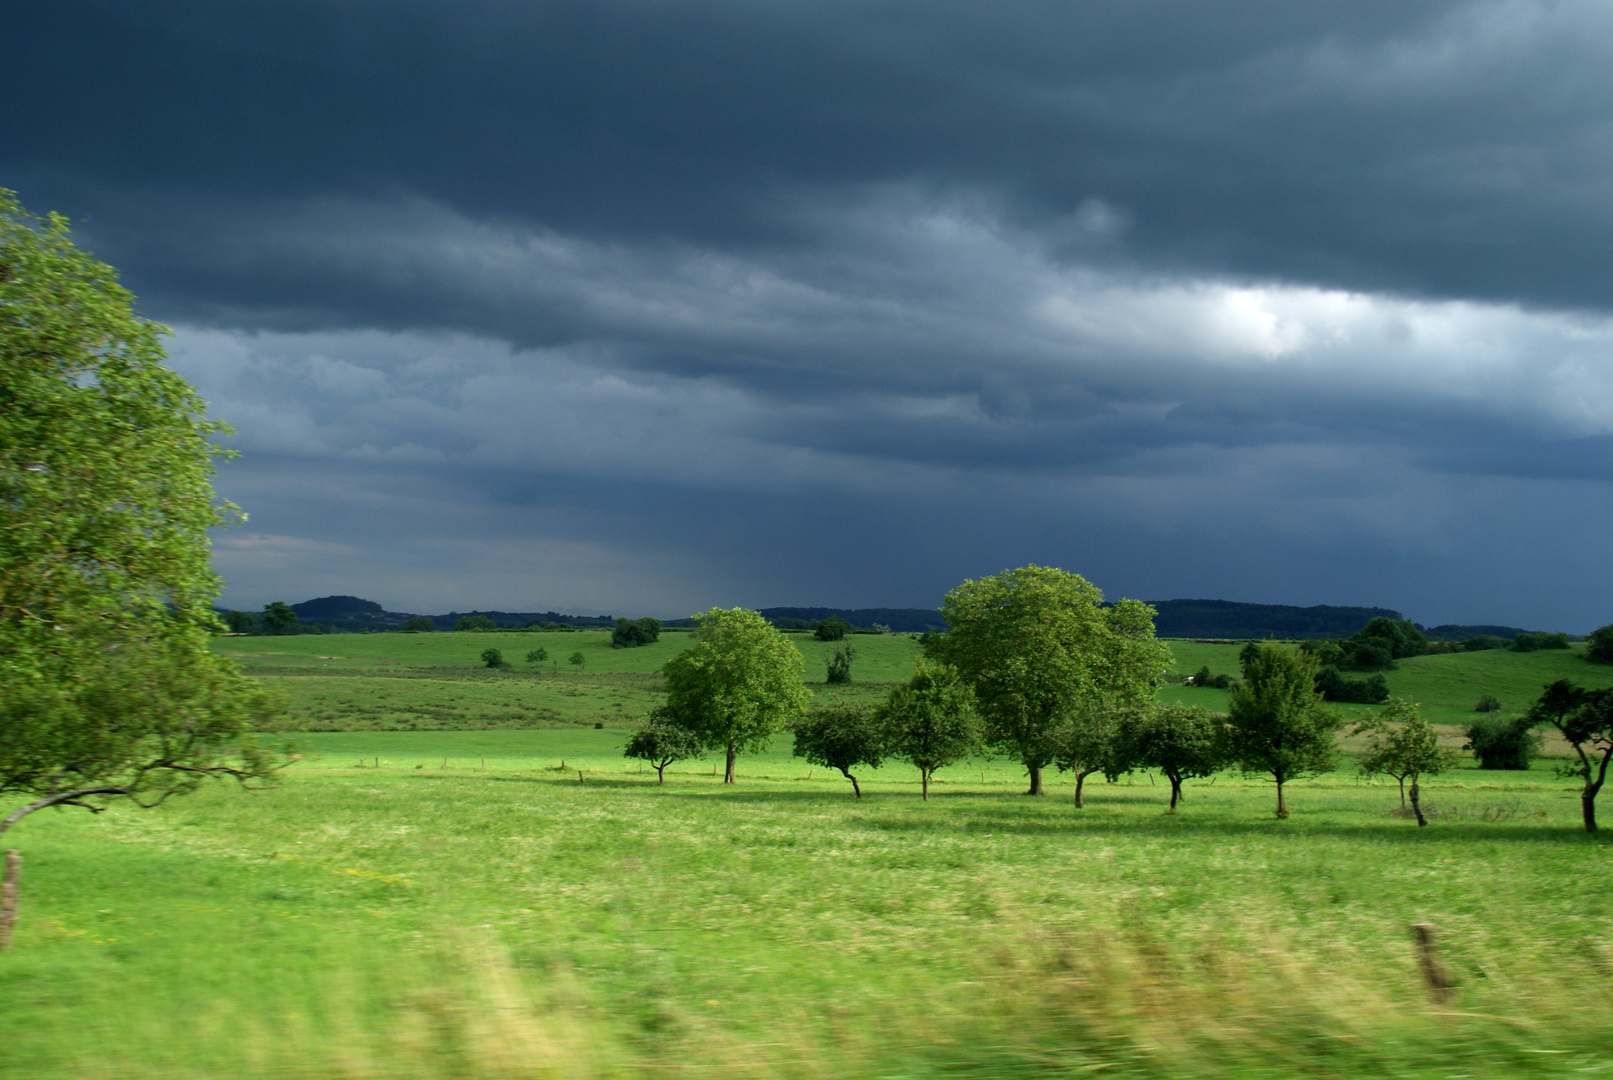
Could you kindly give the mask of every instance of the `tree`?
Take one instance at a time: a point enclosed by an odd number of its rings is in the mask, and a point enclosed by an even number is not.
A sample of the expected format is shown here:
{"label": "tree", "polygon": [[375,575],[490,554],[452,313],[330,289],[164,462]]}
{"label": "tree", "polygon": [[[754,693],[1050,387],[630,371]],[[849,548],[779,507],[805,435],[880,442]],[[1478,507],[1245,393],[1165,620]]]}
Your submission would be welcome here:
{"label": "tree", "polygon": [[404,631],[414,633],[434,632],[434,623],[431,618],[424,616],[412,616],[405,622]]}
{"label": "tree", "polygon": [[1534,720],[1527,716],[1510,719],[1488,716],[1467,727],[1467,740],[1463,748],[1472,752],[1477,759],[1481,769],[1503,771],[1527,771],[1530,767],[1530,759],[1541,750],[1541,737],[1534,730]]}
{"label": "tree", "polygon": [[647,761],[657,769],[659,784],[664,785],[664,768],[677,761],[703,757],[705,752],[698,735],[672,721],[663,706],[653,709],[646,723],[637,730],[628,742],[624,752],[625,757]]}
{"label": "tree", "polygon": [[568,658],[568,663],[581,669],[586,663],[586,655],[580,651],[574,651]]}
{"label": "tree", "polygon": [[955,666],[974,691],[990,745],[1023,761],[1029,775],[1029,795],[1043,794],[1042,771],[1056,756],[1056,731],[1074,715],[1077,706],[1103,699],[1116,708],[1152,699],[1155,684],[1172,663],[1168,650],[1153,637],[1153,608],[1136,600],[1123,600],[1103,609],[1101,591],[1078,575],[1033,565],[961,584],[946,595],[941,611],[949,630],[930,639],[925,650],[931,658]]}
{"label": "tree", "polygon": [[505,666],[501,650],[492,647],[482,650],[480,657],[486,667],[491,668],[500,668]]}
{"label": "tree", "polygon": [[1084,781],[1090,775],[1100,772],[1112,777],[1126,771],[1117,758],[1117,739],[1127,710],[1102,700],[1078,704],[1069,723],[1051,733],[1053,744],[1052,759],[1060,770],[1073,772],[1076,778],[1074,804],[1077,809],[1084,808]]}
{"label": "tree", "polygon": [[700,735],[705,746],[726,752],[725,783],[734,783],[737,755],[742,751],[761,751],[776,733],[796,723],[812,696],[800,679],[804,663],[801,653],[756,611],[713,609],[694,617],[698,628],[693,646],[668,661],[662,669],[666,683],[668,714],[676,723]]}
{"label": "tree", "polygon": [[254,634],[260,632],[262,627],[262,616],[258,613],[243,611],[231,610],[223,613],[223,619],[230,632],[241,634]]}
{"label": "tree", "polygon": [[213,436],[228,429],[204,419],[204,405],[188,384],[163,365],[162,327],[137,317],[113,270],[74,248],[63,217],[32,218],[7,190],[0,192],[0,794],[24,800],[0,821],[1,835],[29,814],[51,806],[77,806],[96,813],[118,798],[149,807],[216,777],[254,783],[269,780],[278,762],[252,734],[273,722],[279,706],[265,688],[209,649],[209,636],[221,628],[212,609],[222,585],[209,566],[208,529],[244,520],[237,508],[213,499]]}
{"label": "tree", "polygon": [[1613,623],[1593,631],[1588,637],[1586,654],[1587,658],[1595,662],[1604,663],[1613,663]]}
{"label": "tree", "polygon": [[1354,730],[1367,735],[1367,743],[1358,763],[1359,771],[1368,776],[1383,774],[1395,778],[1399,784],[1402,810],[1406,807],[1406,782],[1410,779],[1414,795],[1412,804],[1419,826],[1427,824],[1416,795],[1419,776],[1436,774],[1455,766],[1457,759],[1456,753],[1439,747],[1437,732],[1421,715],[1418,706],[1402,699],[1390,697],[1382,711],[1360,722]]}
{"label": "tree", "polygon": [[852,646],[847,645],[840,647],[836,647],[826,661],[826,684],[848,684],[852,683],[851,666],[856,653]]}
{"label": "tree", "polygon": [[529,663],[533,664],[542,663],[548,659],[548,653],[546,647],[539,647],[528,651],[525,656],[525,660]]}
{"label": "tree", "polygon": [[846,620],[839,616],[831,616],[812,624],[813,633],[817,640],[827,642],[840,641],[855,628]]}
{"label": "tree", "polygon": [[1558,774],[1582,780],[1581,803],[1584,828],[1588,832],[1596,832],[1595,800],[1605,782],[1613,752],[1613,690],[1603,689],[1586,692],[1566,680],[1558,680],[1548,686],[1527,715],[1531,723],[1546,722],[1553,724],[1574,749],[1577,760],[1558,767]]}
{"label": "tree", "polygon": [[1316,660],[1309,654],[1274,643],[1261,643],[1246,659],[1243,681],[1231,692],[1228,723],[1228,759],[1237,763],[1245,773],[1271,775],[1277,787],[1276,815],[1280,820],[1289,817],[1283,786],[1292,780],[1329,770],[1333,764],[1336,734],[1343,723],[1341,716],[1324,706],[1322,695],[1315,690]]}
{"label": "tree", "polygon": [[647,617],[636,620],[629,620],[625,618],[618,618],[612,634],[612,648],[633,647],[657,642],[662,624],[655,618]]}
{"label": "tree", "polygon": [[474,631],[490,631],[498,629],[498,625],[485,615],[471,615],[458,618],[453,627],[455,632]]}
{"label": "tree", "polygon": [[1140,767],[1158,769],[1171,784],[1169,813],[1174,813],[1183,796],[1182,787],[1186,779],[1212,776],[1224,767],[1225,721],[1201,706],[1165,704],[1135,711],[1123,719],[1115,742],[1114,761],[1117,772]]}
{"label": "tree", "polygon": [[276,601],[265,605],[262,622],[266,633],[273,635],[287,635],[295,633],[298,620],[297,614],[284,602]]}
{"label": "tree", "polygon": [[874,710],[866,706],[842,703],[812,709],[795,725],[793,754],[815,765],[838,770],[851,782],[857,799],[861,797],[860,784],[850,769],[864,765],[872,769],[878,769],[887,753],[885,729]]}
{"label": "tree", "polygon": [[927,801],[929,782],[937,770],[977,754],[982,747],[982,730],[972,690],[953,666],[920,659],[909,682],[893,689],[877,716],[885,731],[889,754],[920,769],[922,798]]}

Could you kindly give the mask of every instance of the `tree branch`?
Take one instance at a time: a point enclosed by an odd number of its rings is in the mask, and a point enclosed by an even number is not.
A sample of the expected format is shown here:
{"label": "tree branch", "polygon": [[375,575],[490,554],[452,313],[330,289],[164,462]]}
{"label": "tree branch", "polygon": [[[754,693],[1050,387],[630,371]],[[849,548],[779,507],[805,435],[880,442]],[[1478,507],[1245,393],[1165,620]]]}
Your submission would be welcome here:
{"label": "tree branch", "polygon": [[2,835],[20,819],[35,811],[57,805],[72,805],[79,806],[94,812],[100,812],[100,808],[83,803],[78,800],[95,795],[113,795],[132,796],[132,789],[120,786],[104,786],[80,789],[49,795],[24,805],[0,821],[0,835]]}

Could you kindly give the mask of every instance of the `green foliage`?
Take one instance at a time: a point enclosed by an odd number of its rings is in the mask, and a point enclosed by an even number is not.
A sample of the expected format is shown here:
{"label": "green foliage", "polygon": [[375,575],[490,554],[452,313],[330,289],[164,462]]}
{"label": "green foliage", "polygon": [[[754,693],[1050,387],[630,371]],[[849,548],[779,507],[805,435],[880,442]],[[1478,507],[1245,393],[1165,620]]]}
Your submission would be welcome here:
{"label": "green foliage", "polygon": [[679,724],[699,734],[705,745],[727,751],[726,782],[733,782],[738,753],[763,749],[777,732],[796,723],[812,696],[801,682],[803,659],[799,651],[756,611],[713,609],[694,617],[699,628],[692,646],[664,664],[668,715]]}
{"label": "green foliage", "polygon": [[259,685],[209,649],[220,583],[209,567],[208,529],[242,519],[235,506],[215,502],[210,480],[217,450],[210,438],[226,429],[203,418],[204,404],[186,383],[163,364],[162,327],[137,317],[113,270],[73,247],[63,217],[32,218],[6,190],[0,190],[0,791],[30,800],[0,824],[1,833],[24,814],[51,804],[96,808],[123,796],[146,805],[193,788],[206,776],[265,779],[274,763],[250,742],[249,729],[272,720],[277,708]]}
{"label": "green foliage", "polygon": [[1100,703],[1119,709],[1153,700],[1155,684],[1172,663],[1168,650],[1153,637],[1153,609],[1138,601],[1124,599],[1104,609],[1100,591],[1080,576],[1051,568],[1029,566],[958,585],[944,599],[941,611],[950,631],[931,640],[926,652],[933,658],[956,667],[975,693],[989,742],[1002,752],[1017,755],[1030,773],[1030,793],[1042,793],[1041,770],[1054,759],[1057,731],[1081,705]]}
{"label": "green foliage", "polygon": [[433,620],[425,616],[414,616],[405,621],[404,630],[411,633],[426,633],[433,632],[435,628]]}
{"label": "green foliage", "polygon": [[1610,762],[1613,758],[1613,690],[1606,688],[1586,691],[1565,680],[1559,680],[1547,686],[1526,717],[1533,723],[1548,722],[1555,726],[1574,750],[1576,759],[1558,768],[1559,774],[1581,780],[1583,785],[1581,793],[1582,817],[1586,832],[1596,832],[1595,800],[1605,782]]}
{"label": "green foliage", "polygon": [[1315,687],[1328,701],[1343,703],[1376,704],[1385,701],[1390,695],[1387,679],[1380,672],[1361,679],[1349,679],[1340,674],[1336,667],[1328,666],[1318,670]]}
{"label": "green foliage", "polygon": [[1224,674],[1213,675],[1206,664],[1200,668],[1190,679],[1192,685],[1205,688],[1229,689],[1233,682],[1231,676]]}
{"label": "green foliage", "polygon": [[847,634],[853,632],[854,628],[848,621],[839,616],[831,616],[825,619],[812,623],[812,629],[815,637],[820,641],[830,642],[842,640]]}
{"label": "green foliage", "polygon": [[1300,646],[1300,650],[1315,658],[1318,664],[1323,667],[1331,665],[1337,665],[1345,657],[1345,649],[1338,640],[1325,638],[1304,641]]}
{"label": "green foliage", "polygon": [[284,602],[277,601],[266,604],[260,620],[265,632],[271,635],[284,635],[296,633],[298,618],[295,612]]}
{"label": "green foliage", "polygon": [[1076,782],[1074,799],[1077,809],[1084,806],[1083,790],[1085,778],[1100,771],[1111,779],[1128,770],[1120,752],[1119,737],[1122,724],[1127,716],[1151,707],[1100,698],[1077,703],[1066,723],[1049,733],[1050,758],[1060,770],[1073,772]]}
{"label": "green foliage", "polygon": [[587,657],[581,651],[574,651],[568,658],[568,663],[581,669],[586,663]]}
{"label": "green foliage", "polygon": [[1531,652],[1543,649],[1569,649],[1569,643],[1567,633],[1520,633],[1515,636],[1508,648],[1515,652]]}
{"label": "green foliage", "polygon": [[490,647],[485,649],[481,652],[480,657],[485,667],[492,668],[500,668],[505,666],[501,649]]}
{"label": "green foliage", "polygon": [[1529,769],[1531,758],[1539,753],[1542,746],[1541,736],[1533,729],[1533,720],[1526,716],[1512,719],[1492,717],[1477,721],[1468,727],[1464,748],[1472,752],[1478,761],[1482,770],[1525,771]]}
{"label": "green foliage", "polygon": [[655,643],[659,638],[662,626],[659,620],[651,617],[647,617],[636,620],[618,618],[610,640],[613,648],[635,647]]}
{"label": "green foliage", "polygon": [[263,625],[261,614],[252,612],[231,610],[223,613],[224,622],[231,632],[241,634],[261,633]]}
{"label": "green foliage", "polygon": [[1382,710],[1356,725],[1356,732],[1367,736],[1365,747],[1358,761],[1358,768],[1366,776],[1383,774],[1393,777],[1400,783],[1401,803],[1405,807],[1405,785],[1408,779],[1415,784],[1420,776],[1434,775],[1457,766],[1458,755],[1439,746],[1437,731],[1423,718],[1416,704],[1397,698],[1390,698]]}
{"label": "green foliage", "polygon": [[910,681],[893,689],[879,712],[879,721],[885,732],[890,756],[908,762],[920,771],[922,797],[927,802],[928,784],[936,771],[965,759],[981,751],[983,734],[973,692],[955,667],[920,658]]}
{"label": "green foliage", "polygon": [[471,615],[458,618],[453,628],[456,632],[479,631],[490,631],[498,629],[498,625],[485,615]]}
{"label": "green foliage", "polygon": [[1587,658],[1597,663],[1613,663],[1613,623],[1593,631],[1589,636],[1586,653]]}
{"label": "green foliage", "polygon": [[1211,776],[1225,766],[1225,721],[1201,706],[1166,704],[1154,708],[1135,711],[1122,719],[1116,734],[1112,768],[1118,773],[1138,768],[1157,769],[1171,784],[1169,812],[1174,813],[1182,797],[1182,787],[1185,780]]}
{"label": "green foliage", "polygon": [[526,662],[530,664],[537,664],[547,661],[548,657],[548,650],[541,646],[528,651],[525,655]]}
{"label": "green foliage", "polygon": [[1379,616],[1372,619],[1359,631],[1343,643],[1341,656],[1336,662],[1338,667],[1359,670],[1392,669],[1398,659],[1425,654],[1428,650],[1427,638],[1411,622]]}
{"label": "green foliage", "polygon": [[1306,652],[1267,642],[1257,647],[1247,660],[1244,680],[1232,692],[1229,704],[1227,756],[1247,773],[1271,775],[1277,787],[1277,817],[1288,817],[1283,788],[1286,782],[1330,769],[1334,759],[1336,735],[1343,722],[1339,715],[1323,705],[1323,696],[1315,690],[1316,660]]}
{"label": "green foliage", "polygon": [[887,725],[872,707],[857,704],[835,703],[811,709],[794,727],[794,756],[805,758],[809,763],[837,770],[852,783],[856,798],[861,798],[860,784],[850,769],[865,765],[873,769],[879,768],[887,753]]}
{"label": "green foliage", "polygon": [[852,683],[851,670],[852,662],[855,656],[855,651],[851,645],[836,647],[826,660],[826,683],[838,685],[848,685]]}
{"label": "green foliage", "polygon": [[1487,713],[1500,711],[1503,707],[1502,702],[1492,694],[1487,694],[1480,697],[1475,706],[1474,711]]}
{"label": "green foliage", "polygon": [[630,738],[624,750],[625,757],[647,761],[657,769],[658,784],[665,785],[665,767],[678,761],[704,757],[705,751],[697,734],[673,721],[664,707],[652,711],[649,718]]}

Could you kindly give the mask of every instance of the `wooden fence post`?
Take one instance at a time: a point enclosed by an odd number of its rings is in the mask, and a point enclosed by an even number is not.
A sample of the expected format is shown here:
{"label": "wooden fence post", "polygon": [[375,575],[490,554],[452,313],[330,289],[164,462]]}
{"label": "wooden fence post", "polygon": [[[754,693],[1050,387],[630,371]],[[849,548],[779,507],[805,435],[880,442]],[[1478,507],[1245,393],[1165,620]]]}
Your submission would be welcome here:
{"label": "wooden fence post", "polygon": [[1419,945],[1421,965],[1425,979],[1436,1002],[1443,1004],[1449,998],[1451,985],[1439,962],[1434,939],[1435,928],[1432,924],[1421,923],[1411,926]]}

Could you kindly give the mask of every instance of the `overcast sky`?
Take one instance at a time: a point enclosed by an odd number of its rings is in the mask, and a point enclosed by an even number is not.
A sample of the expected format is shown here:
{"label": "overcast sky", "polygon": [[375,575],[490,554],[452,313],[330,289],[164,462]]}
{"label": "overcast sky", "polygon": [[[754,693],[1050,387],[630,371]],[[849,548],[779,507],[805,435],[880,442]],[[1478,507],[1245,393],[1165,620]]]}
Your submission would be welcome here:
{"label": "overcast sky", "polygon": [[350,592],[407,611],[490,608],[681,616],[714,605],[934,606],[959,581],[1034,561],[1082,573],[1111,596],[1391,606],[1426,624],[1492,622],[1583,632],[1613,620],[1613,4],[1583,3],[1003,2],[276,2],[114,3],[8,0],[0,52],[0,181],[33,210],[68,214],[79,242],[119,268],[146,315],[171,325],[170,360],[237,431],[217,486],[251,518],[215,541],[230,607]]}

